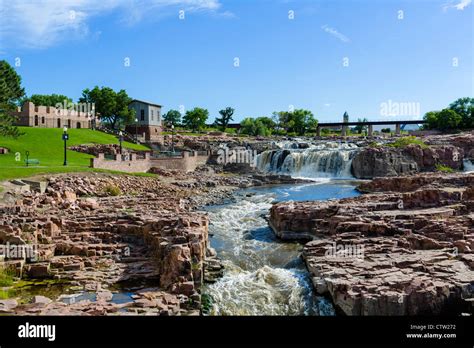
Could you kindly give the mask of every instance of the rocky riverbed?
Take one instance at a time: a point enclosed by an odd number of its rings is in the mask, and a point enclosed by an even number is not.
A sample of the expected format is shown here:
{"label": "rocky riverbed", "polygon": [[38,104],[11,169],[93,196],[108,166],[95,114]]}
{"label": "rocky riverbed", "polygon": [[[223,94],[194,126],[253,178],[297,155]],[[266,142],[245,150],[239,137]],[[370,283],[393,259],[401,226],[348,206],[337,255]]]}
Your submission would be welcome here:
{"label": "rocky riverbed", "polygon": [[[19,260],[15,255],[6,258],[3,265],[9,273],[23,279],[20,283],[34,289],[38,280],[48,280],[46,288],[36,296],[19,297],[14,295],[23,291],[15,284],[1,289],[0,312],[13,314],[110,315],[142,314],[161,315],[191,315],[201,313],[201,288],[205,280],[211,280],[221,274],[222,268],[214,250],[208,246],[208,214],[195,212],[195,208],[232,199],[232,194],[237,188],[273,183],[298,182],[288,177],[272,175],[239,176],[215,174],[211,171],[190,174],[162,172],[160,178],[102,174],[55,175],[32,182],[31,189],[14,190],[11,184],[3,195],[3,202],[0,206],[0,244],[25,248],[32,247],[35,253]],[[50,298],[46,296],[60,286],[66,293]]]}
{"label": "rocky riverbed", "polygon": [[[34,254],[25,257],[7,256],[1,265],[18,280],[0,288],[0,313],[27,315],[59,314],[64,315],[200,315],[203,306],[202,289],[205,282],[215,283],[223,275],[223,265],[209,242],[209,214],[198,210],[204,206],[233,202],[236,190],[257,186],[296,184],[308,181],[274,173],[261,173],[247,165],[220,165],[213,163],[190,173],[158,169],[148,176],[116,175],[100,173],[60,174],[6,183],[0,198],[0,245],[33,249]],[[473,313],[474,270],[474,173],[419,173],[437,170],[439,165],[460,169],[473,158],[473,134],[425,137],[426,146],[413,144],[404,147],[372,146],[369,140],[352,140],[341,153],[341,143],[331,142],[324,146],[302,143],[286,143],[287,149],[274,150],[272,141],[261,141],[245,144],[239,139],[229,139],[227,146],[258,148],[259,152],[266,151],[262,167],[290,170],[294,168],[343,177],[353,172],[359,178],[383,177],[359,183],[360,197],[319,201],[268,203],[270,209],[269,224],[278,238],[284,241],[297,240],[303,245],[302,256],[316,294],[330,300],[340,315],[381,315],[454,314]],[[245,213],[234,229],[252,233],[252,219],[260,224],[255,228],[266,229],[266,211],[249,219]],[[181,138],[188,148],[206,149],[219,143],[220,139]],[[264,264],[263,272],[255,272],[257,276],[270,273]],[[245,313],[254,313],[251,303]]]}
{"label": "rocky riverbed", "polygon": [[348,315],[406,315],[472,312],[474,275],[474,174],[420,174],[413,176],[377,179],[360,185],[360,191],[373,192],[356,198],[319,202],[287,202],[274,205],[271,209],[270,225],[278,236],[285,239],[311,240],[304,246],[303,257],[312,278],[314,287],[318,294],[329,295],[339,312]]}

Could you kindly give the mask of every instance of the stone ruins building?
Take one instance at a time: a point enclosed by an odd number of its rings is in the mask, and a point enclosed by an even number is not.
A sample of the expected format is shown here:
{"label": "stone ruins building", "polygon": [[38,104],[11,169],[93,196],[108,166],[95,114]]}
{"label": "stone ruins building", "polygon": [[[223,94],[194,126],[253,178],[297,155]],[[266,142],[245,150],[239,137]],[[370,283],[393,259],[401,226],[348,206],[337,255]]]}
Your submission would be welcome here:
{"label": "stone ruins building", "polygon": [[17,111],[12,114],[17,117],[16,125],[23,126],[46,128],[62,128],[65,126],[69,128],[95,128],[99,122],[95,115],[94,110],[87,106],[79,104],[79,110],[52,107],[48,106],[38,106],[31,102],[25,102],[22,107],[18,107]]}

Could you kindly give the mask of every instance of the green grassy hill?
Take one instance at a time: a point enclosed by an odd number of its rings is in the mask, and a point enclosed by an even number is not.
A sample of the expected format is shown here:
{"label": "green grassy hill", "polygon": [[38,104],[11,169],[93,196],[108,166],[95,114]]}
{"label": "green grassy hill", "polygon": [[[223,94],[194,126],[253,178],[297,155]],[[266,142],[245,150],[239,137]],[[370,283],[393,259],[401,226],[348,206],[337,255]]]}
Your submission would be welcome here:
{"label": "green grassy hill", "polygon": [[[64,143],[62,140],[63,129],[19,127],[24,134],[16,139],[13,138],[0,136],[0,147],[4,147],[8,148],[10,152],[5,155],[0,155],[0,180],[24,177],[46,173],[89,171],[94,170],[89,167],[91,155],[67,150],[68,166],[63,166],[64,150]],[[117,137],[98,131],[88,129],[69,129],[69,137],[68,146],[84,144],[119,144]],[[25,165],[25,154],[26,150],[30,152],[29,159],[39,159],[40,164],[27,167]],[[127,142],[123,142],[124,148],[128,148],[136,150],[149,150],[147,147]],[[20,160],[17,161],[16,153],[20,153]]]}

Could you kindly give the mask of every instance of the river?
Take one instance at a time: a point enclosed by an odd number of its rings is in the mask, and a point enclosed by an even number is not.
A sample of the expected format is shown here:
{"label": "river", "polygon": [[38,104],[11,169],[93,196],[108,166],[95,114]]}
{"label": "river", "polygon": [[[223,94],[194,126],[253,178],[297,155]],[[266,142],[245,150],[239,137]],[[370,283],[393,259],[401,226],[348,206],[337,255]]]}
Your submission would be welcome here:
{"label": "river", "polygon": [[334,309],[328,300],[313,293],[311,281],[300,257],[302,245],[298,243],[284,242],[278,240],[269,227],[266,219],[272,204],[279,201],[325,200],[357,196],[358,194],[352,182],[339,180],[325,180],[308,184],[264,187],[248,189],[238,192],[236,202],[229,204],[208,208],[210,223],[211,245],[217,252],[225,267],[224,276],[215,283],[206,286],[203,292],[211,299],[208,314],[213,315],[334,315]]}

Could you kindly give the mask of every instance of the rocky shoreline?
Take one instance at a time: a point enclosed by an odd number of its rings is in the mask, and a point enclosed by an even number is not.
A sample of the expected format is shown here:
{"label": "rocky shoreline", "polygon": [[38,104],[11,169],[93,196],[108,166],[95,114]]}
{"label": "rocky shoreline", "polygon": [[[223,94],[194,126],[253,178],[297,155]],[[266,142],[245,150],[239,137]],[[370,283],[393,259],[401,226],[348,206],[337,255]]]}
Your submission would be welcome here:
{"label": "rocky shoreline", "polygon": [[[8,183],[0,198],[0,245],[35,246],[35,258],[7,258],[4,263],[8,271],[29,284],[46,283],[48,289],[64,288],[59,297],[40,290],[38,295],[22,299],[17,283],[0,289],[0,313],[23,315],[200,315],[203,302],[201,289],[205,282],[213,282],[223,274],[223,266],[209,243],[208,215],[198,209],[204,206],[223,204],[235,200],[235,190],[254,186],[292,184],[307,182],[290,176],[259,173],[248,165],[219,165],[214,163],[199,168],[192,174],[154,168],[153,175],[138,176],[97,173],[61,174]],[[473,312],[474,270],[474,173],[419,173],[434,170],[439,163],[460,170],[464,160],[473,158],[473,136],[468,134],[429,137],[424,141],[431,146],[412,145],[402,148],[370,146],[364,143],[351,162],[360,177],[370,179],[378,175],[385,177],[359,182],[358,190],[364,195],[354,198],[314,202],[287,202],[275,204],[271,209],[268,224],[281,240],[298,240],[305,243],[302,254],[317,294],[330,298],[338,313],[346,315],[383,315],[456,314]],[[183,143],[195,149],[210,148],[220,141],[182,138]],[[263,151],[274,146],[267,141],[244,144],[233,139],[227,146],[250,146]]]}
{"label": "rocky shoreline", "polygon": [[348,315],[410,315],[456,313],[472,313],[474,274],[474,174],[419,174],[414,176],[383,178],[361,184],[360,191],[375,192],[354,198],[321,202],[287,202],[274,205],[271,210],[270,225],[278,236],[284,239],[312,240],[304,246],[303,258],[311,275],[316,292],[330,297],[339,312]]}
{"label": "rocky shoreline", "polygon": [[[33,281],[47,279],[75,289],[72,294],[54,298],[35,296],[27,302],[10,299],[0,300],[0,312],[21,315],[123,315],[136,314],[159,315],[199,315],[201,308],[201,287],[205,281],[211,282],[221,275],[223,268],[208,240],[208,214],[193,211],[205,205],[220,204],[232,198],[232,193],[239,188],[259,185],[300,182],[289,177],[274,175],[252,175],[238,176],[199,172],[188,174],[163,172],[161,178],[103,174],[54,175],[45,179],[45,183],[36,187],[36,191],[45,191],[5,192],[3,199],[8,202],[0,206],[0,245],[37,245],[36,257],[22,260],[11,259],[5,261],[6,268],[17,276]],[[133,294],[117,302],[113,298],[124,293]],[[73,298],[81,298],[85,294],[87,298],[76,302]],[[15,288],[2,288],[5,293]]]}

